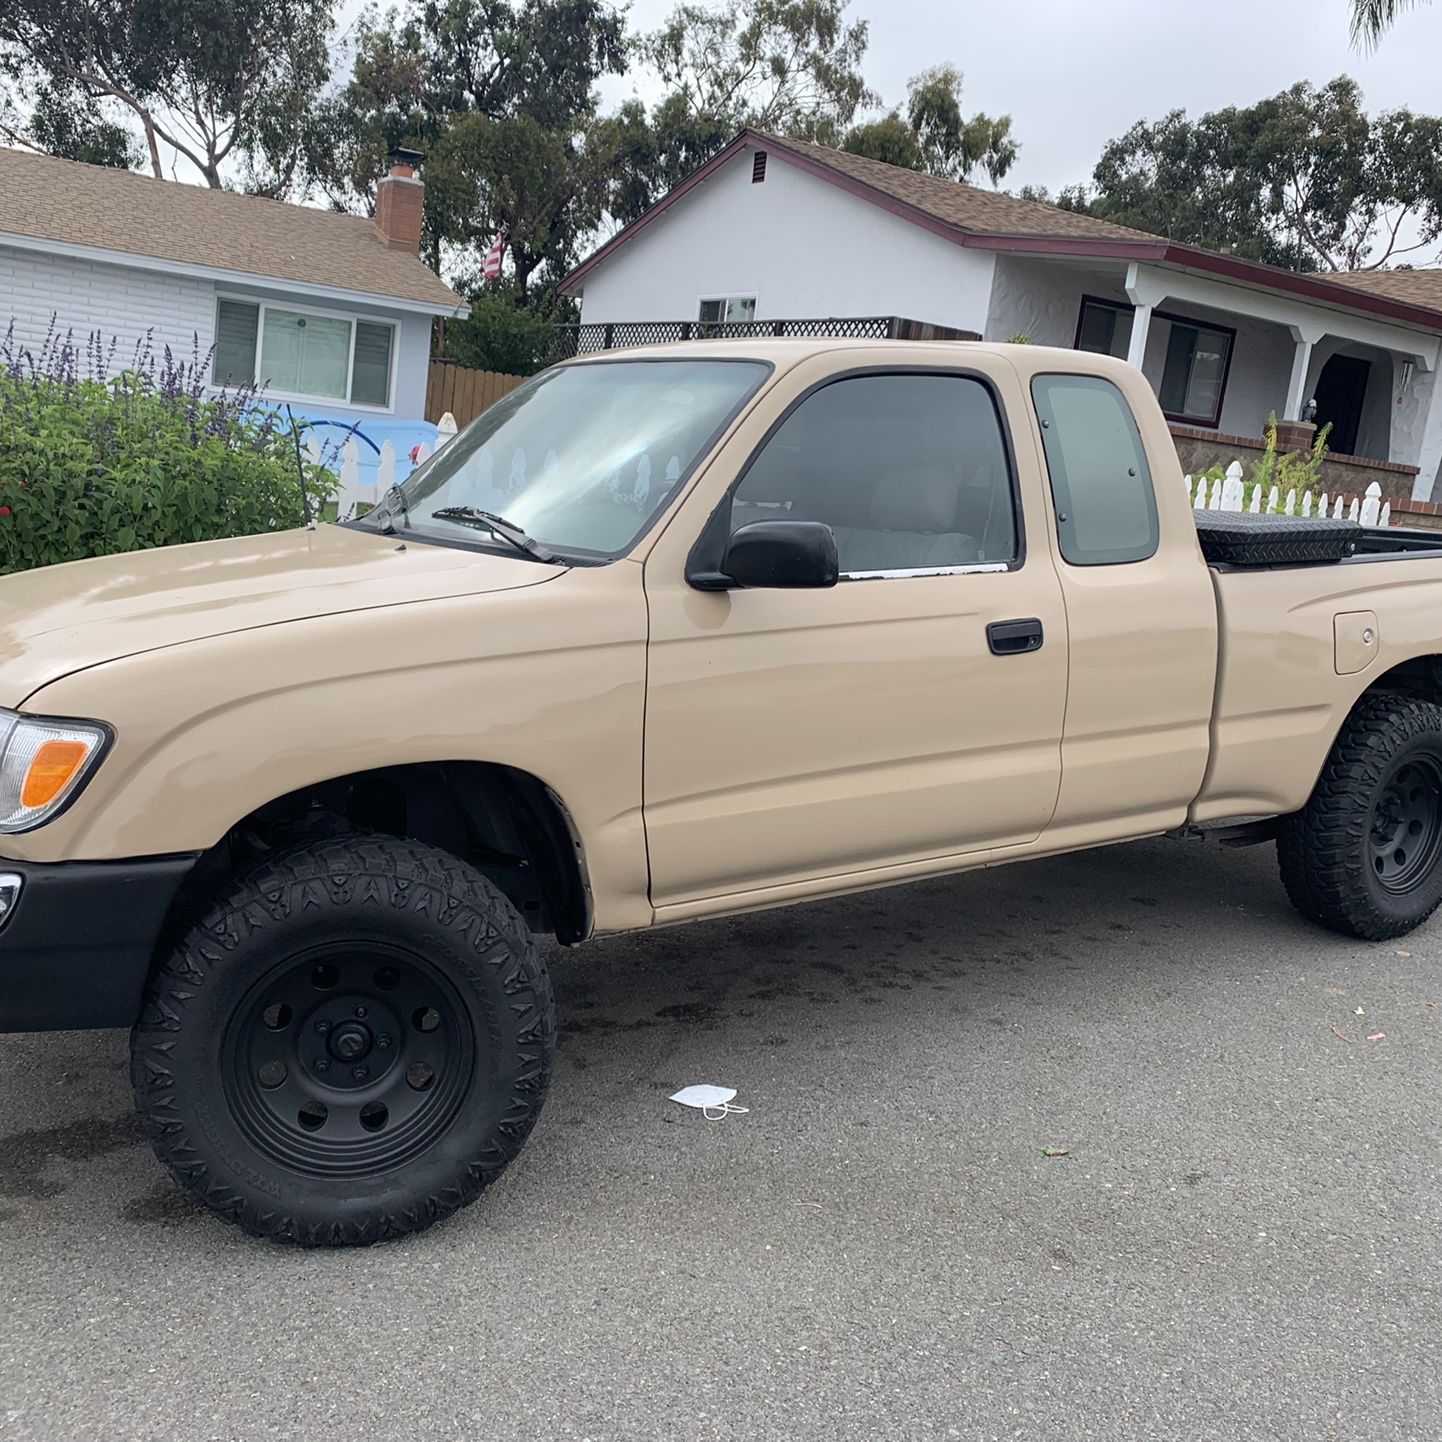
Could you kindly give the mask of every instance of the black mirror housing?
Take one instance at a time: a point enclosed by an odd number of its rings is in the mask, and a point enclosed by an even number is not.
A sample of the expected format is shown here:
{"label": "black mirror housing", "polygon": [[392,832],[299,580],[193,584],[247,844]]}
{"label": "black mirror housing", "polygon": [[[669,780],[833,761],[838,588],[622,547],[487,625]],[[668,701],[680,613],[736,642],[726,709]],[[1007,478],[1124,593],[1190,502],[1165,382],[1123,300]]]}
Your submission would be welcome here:
{"label": "black mirror housing", "polygon": [[702,589],[762,588],[813,589],[834,587],[839,580],[839,562],[835,538],[830,526],[820,522],[778,519],[751,522],[737,529],[730,537],[718,573],[688,576],[692,585]]}

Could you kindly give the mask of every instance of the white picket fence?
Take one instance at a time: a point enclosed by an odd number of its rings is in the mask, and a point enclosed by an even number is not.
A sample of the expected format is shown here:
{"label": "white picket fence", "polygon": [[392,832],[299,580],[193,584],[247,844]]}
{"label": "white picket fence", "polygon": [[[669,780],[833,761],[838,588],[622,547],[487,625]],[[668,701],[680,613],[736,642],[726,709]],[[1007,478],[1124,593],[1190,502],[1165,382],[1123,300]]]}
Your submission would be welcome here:
{"label": "white picket fence", "polygon": [[1244,504],[1245,488],[1241,462],[1233,461],[1222,478],[1214,478],[1209,487],[1207,477],[1185,477],[1194,510],[1229,511],[1309,517],[1345,517],[1369,527],[1390,526],[1391,502],[1383,503],[1380,483],[1370,482],[1363,497],[1352,496],[1350,500],[1339,494],[1331,498],[1325,491],[1315,500],[1311,490],[1304,491],[1299,499],[1295,489],[1289,490],[1284,500],[1274,483],[1263,505],[1261,485],[1255,488],[1249,504]]}
{"label": "white picket fence", "polygon": [[[382,443],[373,485],[362,483],[359,446],[354,436],[349,436],[342,449],[337,496],[338,515],[343,518],[355,515],[359,504],[374,505],[397,480],[397,457],[394,443],[388,439]],[[446,411],[437,424],[436,450],[440,448],[456,435],[458,427],[453,415]],[[325,450],[315,431],[311,429],[306,443],[310,456],[319,465]],[[410,458],[412,467],[417,467],[430,458],[433,448],[423,442],[413,450]]]}

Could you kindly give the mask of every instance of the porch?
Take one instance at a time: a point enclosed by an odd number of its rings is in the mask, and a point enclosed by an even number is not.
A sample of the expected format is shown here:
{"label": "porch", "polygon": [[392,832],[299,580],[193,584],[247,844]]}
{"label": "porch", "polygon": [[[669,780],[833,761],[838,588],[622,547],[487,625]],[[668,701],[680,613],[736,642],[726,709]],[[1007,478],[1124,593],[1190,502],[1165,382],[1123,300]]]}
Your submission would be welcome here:
{"label": "porch", "polygon": [[1438,336],[1326,306],[1162,267],[1096,259],[999,255],[986,331],[988,339],[1005,340],[1020,334],[1032,341],[1112,354],[1136,364],[1152,383],[1171,424],[1184,470],[1194,473],[1262,453],[1269,416],[1277,416],[1282,450],[1307,448],[1314,433],[1305,420],[1315,400],[1315,426],[1331,425],[1323,481],[1334,491],[1361,492],[1375,479],[1391,501],[1430,496],[1442,451],[1442,435],[1428,435],[1438,356]]}

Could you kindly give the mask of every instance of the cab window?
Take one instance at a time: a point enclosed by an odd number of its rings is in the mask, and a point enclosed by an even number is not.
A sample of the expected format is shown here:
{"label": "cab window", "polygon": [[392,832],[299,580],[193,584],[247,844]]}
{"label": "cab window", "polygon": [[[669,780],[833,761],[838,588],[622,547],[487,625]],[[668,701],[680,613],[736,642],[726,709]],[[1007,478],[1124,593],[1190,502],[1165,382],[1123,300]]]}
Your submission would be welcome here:
{"label": "cab window", "polygon": [[1032,388],[1052,490],[1059,545],[1064,560],[1073,565],[1121,564],[1146,560],[1158,551],[1159,531],[1152,480],[1136,420],[1118,387],[1101,377],[1070,374],[1045,374],[1034,377]]}
{"label": "cab window", "polygon": [[1020,549],[1011,476],[1001,423],[992,394],[982,382],[967,376],[916,373],[854,376],[829,383],[800,402],[756,456],[732,496],[730,528],[777,517],[825,522],[835,533],[843,577],[922,572],[1017,561]]}

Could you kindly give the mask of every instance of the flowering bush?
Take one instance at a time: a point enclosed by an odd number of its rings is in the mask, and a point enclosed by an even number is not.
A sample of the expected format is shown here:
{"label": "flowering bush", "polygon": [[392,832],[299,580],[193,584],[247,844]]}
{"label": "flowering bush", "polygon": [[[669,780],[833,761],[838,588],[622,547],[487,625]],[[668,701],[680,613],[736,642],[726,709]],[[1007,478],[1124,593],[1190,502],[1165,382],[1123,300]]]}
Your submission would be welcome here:
{"label": "flowering bush", "polygon": [[196,352],[188,362],[177,361],[167,347],[157,359],[147,337],[122,369],[114,367],[117,344],[92,333],[82,346],[53,329],[38,353],[16,347],[13,322],[0,345],[0,574],[65,561],[164,545],[297,527],[305,521],[299,465],[303,465],[312,512],[335,490],[331,473],[297,457],[292,437],[256,409],[254,391],[209,393],[209,359]]}

